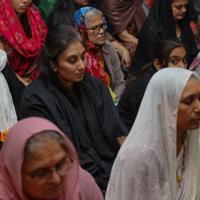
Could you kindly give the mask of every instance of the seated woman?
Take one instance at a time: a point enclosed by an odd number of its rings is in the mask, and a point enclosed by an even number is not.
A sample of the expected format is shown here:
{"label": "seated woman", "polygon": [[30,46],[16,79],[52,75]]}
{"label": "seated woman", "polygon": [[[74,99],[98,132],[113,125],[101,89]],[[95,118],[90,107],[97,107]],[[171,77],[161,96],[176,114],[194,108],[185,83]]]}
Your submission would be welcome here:
{"label": "seated woman", "polygon": [[199,99],[200,93],[200,78],[198,74],[185,69],[177,68],[167,68],[161,70],[154,75],[149,84],[146,91],[133,127],[128,137],[122,146],[115,161],[110,178],[106,195],[106,200],[111,200],[115,199],[120,200],[140,199],[157,200],[191,200],[200,199],[199,188],[200,178],[200,156],[199,133],[200,111],[200,103]]}
{"label": "seated woman", "polygon": [[75,146],[78,152],[81,167],[92,174],[102,191],[106,190],[111,169],[119,148],[116,138],[121,139],[128,134],[128,130],[120,118],[117,110],[114,105],[108,89],[104,83],[99,79],[93,76],[84,73],[87,61],[85,54],[85,48],[81,36],[71,27],[60,25],[54,28],[47,34],[44,48],[40,55],[39,60],[40,76],[27,87],[24,92],[21,103],[21,110],[24,117],[35,116],[39,116],[48,119],[58,126],[69,138]]}
{"label": "seated woman", "polygon": [[109,88],[114,101],[118,102],[125,88],[124,74],[121,70],[121,66],[120,61],[114,47],[110,42],[105,39],[106,28],[107,28],[105,19],[101,11],[91,7],[85,7],[78,10],[74,16],[73,23],[74,28],[78,30],[82,37],[86,47],[87,59],[88,60],[86,69],[86,73],[97,77],[101,79]]}
{"label": "seated woman", "polygon": [[0,200],[30,200],[34,199],[57,200],[104,200],[100,190],[91,175],[79,167],[79,161],[77,153],[74,147],[67,137],[54,125],[50,122],[44,119],[35,117],[22,120],[11,128],[6,137],[0,156]]}
{"label": "seated woman", "polygon": [[138,41],[137,37],[144,22],[146,18],[146,15],[142,7],[142,3],[141,0],[130,0],[126,1],[116,0],[111,0],[107,1],[105,0],[102,5],[101,9],[104,14],[106,19],[108,23],[108,32],[120,42],[129,50],[131,57],[131,59],[134,55],[135,51]]}
{"label": "seated woman", "polygon": [[189,17],[188,0],[155,0],[154,4],[153,4],[148,17],[143,26],[140,32],[139,37],[139,42],[134,56],[132,61],[131,68],[131,72],[136,75],[140,75],[139,74],[143,66],[144,66],[153,60],[153,51],[155,44],[159,41],[164,38],[174,38],[180,40],[186,47],[188,55],[188,68],[196,56],[198,52],[195,42],[194,36],[190,27]]}
{"label": "seated woman", "polygon": [[7,63],[7,56],[5,51],[0,50],[0,150],[2,145],[4,141],[4,137],[9,129],[18,121],[16,120],[20,120],[22,117],[20,109],[20,103],[23,91],[24,91],[25,86],[20,82],[15,74],[11,69]]}
{"label": "seated woman", "polygon": [[8,60],[9,64],[13,71],[28,82],[35,79],[38,75],[38,70],[37,72],[36,66],[38,54],[44,44],[45,38],[47,31],[46,27],[39,14],[35,9],[29,8],[29,0],[0,0],[0,45],[4,44],[3,45],[6,52],[8,56]]}
{"label": "seated woman", "polygon": [[119,102],[117,107],[121,118],[124,122],[129,130],[129,132],[134,122],[138,112],[141,103],[147,86],[154,73],[155,73],[159,70],[166,67],[176,67],[187,68],[187,55],[185,46],[179,41],[177,40],[167,39],[163,39],[155,45],[154,52],[153,61],[151,62],[143,68],[139,77],[130,84],[122,96]]}
{"label": "seated woman", "polygon": [[[57,1],[48,18],[47,22],[47,26],[48,30],[49,30],[57,25],[64,24],[70,26],[73,24],[73,17],[75,13],[78,9],[87,5],[87,4],[91,2],[87,0],[61,0]],[[110,36],[108,36],[112,38],[112,42],[115,47],[116,48],[120,50],[121,54],[121,62],[126,68],[130,68],[131,62],[131,60],[130,55],[126,48],[117,41],[115,40]],[[99,0],[98,1],[98,3],[102,3]]]}

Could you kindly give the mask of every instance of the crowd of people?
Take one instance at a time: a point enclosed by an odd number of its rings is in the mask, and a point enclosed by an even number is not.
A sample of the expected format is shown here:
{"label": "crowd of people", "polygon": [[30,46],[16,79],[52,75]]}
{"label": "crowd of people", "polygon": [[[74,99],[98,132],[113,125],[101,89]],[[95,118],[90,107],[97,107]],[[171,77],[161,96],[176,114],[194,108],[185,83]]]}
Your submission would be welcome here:
{"label": "crowd of people", "polygon": [[[200,9],[198,1],[178,0],[114,0],[0,0],[0,200],[131,200],[200,200],[200,194],[200,42]],[[191,23],[195,24],[196,29],[193,35]]]}

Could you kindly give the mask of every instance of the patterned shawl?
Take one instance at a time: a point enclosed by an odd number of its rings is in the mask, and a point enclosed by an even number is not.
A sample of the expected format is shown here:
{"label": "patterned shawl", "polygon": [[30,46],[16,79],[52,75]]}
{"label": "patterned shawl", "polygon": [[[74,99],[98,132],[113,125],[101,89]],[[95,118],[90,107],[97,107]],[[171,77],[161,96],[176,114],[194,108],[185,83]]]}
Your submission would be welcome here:
{"label": "patterned shawl", "polygon": [[[14,50],[8,57],[8,59],[12,69],[20,75],[22,75],[27,72],[27,68],[29,68],[31,64],[35,61],[35,58],[39,53],[41,49],[44,45],[47,29],[38,12],[28,6],[27,10],[27,14],[28,24],[31,30],[32,38],[28,38],[23,28],[10,1],[11,0],[0,0],[0,31],[2,35],[8,43],[10,47]],[[21,59],[23,58],[25,57],[25,60]]]}

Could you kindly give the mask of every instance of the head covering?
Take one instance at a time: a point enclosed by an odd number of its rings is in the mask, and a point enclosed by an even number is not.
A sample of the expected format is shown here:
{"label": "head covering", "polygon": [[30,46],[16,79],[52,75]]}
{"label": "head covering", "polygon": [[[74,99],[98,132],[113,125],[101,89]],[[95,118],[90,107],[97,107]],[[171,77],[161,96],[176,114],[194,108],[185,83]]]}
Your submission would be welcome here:
{"label": "head covering", "polygon": [[17,117],[11,94],[9,88],[7,84],[7,82],[2,73],[2,71],[5,67],[7,62],[7,56],[5,51],[0,50],[0,132],[2,132],[6,131],[17,122]]}
{"label": "head covering", "polygon": [[134,20],[136,24],[137,29],[139,32],[146,18],[145,12],[144,11],[142,7],[142,3],[141,0],[123,0],[125,1],[119,0],[110,0],[108,1],[104,0],[101,9],[105,16],[108,23],[108,32],[112,35],[116,35],[122,32],[127,29],[128,25]]}
{"label": "head covering", "polygon": [[[28,5],[26,16],[27,14],[27,21],[29,26],[31,30],[32,37],[28,38],[24,30],[23,29],[21,24],[12,5],[10,0],[0,0],[0,31],[3,36],[5,39],[14,50],[8,59],[12,69],[15,71],[17,67],[17,69],[22,73],[18,75],[24,74],[27,70],[27,66],[23,63],[17,63],[19,62],[19,58],[22,56],[26,58],[32,58],[36,59],[35,57],[38,55],[41,49],[44,45],[46,33],[47,33],[47,29],[38,12],[32,8],[31,9]],[[16,51],[18,57],[13,62],[11,58],[15,57]],[[29,65],[34,62],[32,61],[34,60],[29,60],[29,62],[27,61]]]}
{"label": "head covering", "polygon": [[196,71],[200,76],[200,51],[198,54],[191,65],[189,69],[189,70],[194,71]]}
{"label": "head covering", "polygon": [[[177,188],[176,171],[177,167],[176,156],[177,119],[180,99],[185,86],[192,75],[200,82],[200,77],[196,72],[192,72],[185,69],[177,68],[166,68],[159,71],[154,75],[149,83],[140,107],[136,120],[128,137],[122,146],[119,152],[112,169],[107,191],[106,200],[121,199],[125,200],[134,199],[147,199],[152,200],[156,199],[169,200],[177,200]],[[187,131],[189,135],[188,148],[187,146],[188,161],[187,172],[187,199],[192,200],[199,199],[199,174],[200,162],[199,129],[195,130]]]}
{"label": "head covering", "polygon": [[[35,134],[45,131],[55,131],[61,135],[64,140],[70,156],[74,161],[72,167],[68,172],[64,183],[64,187],[62,192],[58,200],[76,200],[80,199],[81,193],[86,194],[91,193],[91,190],[80,191],[81,189],[79,185],[79,176],[82,176],[83,171],[79,167],[79,161],[78,156],[74,147],[68,138],[52,123],[45,119],[33,117],[22,120],[11,128],[6,138],[0,154],[0,164],[0,199],[13,200],[28,200],[28,198],[23,191],[22,184],[22,172],[21,172],[24,156],[24,150],[26,143],[29,138]],[[88,198],[84,198],[85,194],[81,199],[85,200]],[[92,177],[86,177],[90,179]]]}
{"label": "head covering", "polygon": [[[86,69],[85,73],[90,74],[94,76],[99,78],[104,81],[104,83],[108,86],[107,80],[103,70],[99,62],[99,60],[96,54],[96,52],[100,51],[100,47],[98,46],[96,46],[90,42],[88,38],[87,31],[85,23],[85,15],[89,10],[93,9],[97,10],[96,8],[90,7],[83,7],[76,12],[73,19],[73,27],[80,33],[85,44],[86,49],[87,63]],[[105,24],[106,22],[105,17],[102,14],[102,17]],[[107,29],[107,26],[104,27]]]}
{"label": "head covering", "polygon": [[[153,51],[155,44],[164,38],[168,38],[177,39],[175,25],[175,23],[171,6],[171,0],[155,0],[155,1],[150,10],[149,15],[140,31],[138,44],[136,50],[135,54],[132,61],[131,70],[133,74],[138,75],[143,67],[147,64],[152,61],[153,57]],[[189,4],[187,10],[183,19],[178,21],[181,31],[181,35],[182,43],[186,46],[188,61],[188,68],[196,56],[198,52],[195,41],[194,36],[190,27],[189,14]]]}

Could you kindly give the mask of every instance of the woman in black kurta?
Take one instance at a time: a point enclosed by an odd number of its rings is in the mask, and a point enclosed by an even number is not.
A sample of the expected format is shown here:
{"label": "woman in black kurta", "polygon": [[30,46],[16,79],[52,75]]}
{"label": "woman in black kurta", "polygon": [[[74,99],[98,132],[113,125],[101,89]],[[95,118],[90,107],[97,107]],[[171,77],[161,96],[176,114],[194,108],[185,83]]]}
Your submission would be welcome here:
{"label": "woman in black kurta", "polygon": [[[176,0],[155,0],[155,1],[151,8],[149,15],[144,24],[140,32],[139,37],[139,41],[136,50],[135,54],[132,61],[131,68],[132,73],[138,76],[143,66],[144,66],[153,60],[153,50],[154,46],[160,39],[167,38],[177,38],[175,24],[175,20],[173,16],[172,8],[171,6],[172,2],[176,2]],[[185,14],[183,19],[177,21],[179,25],[181,33],[181,40],[183,44],[185,44],[187,50],[188,56],[188,68],[196,56],[198,52],[195,42],[194,36],[191,30],[190,26],[189,5],[187,5],[187,10]]]}
{"label": "woman in black kurta", "polygon": [[[50,31],[47,35],[45,43],[45,49],[40,56],[39,66],[41,69],[40,76],[27,87],[23,95],[21,106],[21,110],[24,117],[37,116],[45,118],[51,121],[59,127],[69,138],[73,143],[77,150],[79,155],[81,167],[92,174],[102,191],[106,191],[112,165],[119,149],[119,145],[117,143],[117,138],[128,135],[128,129],[121,120],[112,100],[110,93],[104,82],[97,78],[90,75],[85,74],[82,81],[74,83],[72,91],[63,86],[63,84],[59,77],[58,71],[54,72],[55,68],[47,64],[50,62],[57,62],[60,69],[60,58],[63,47],[67,50],[73,44],[80,44],[82,40],[79,34],[69,26],[61,25]],[[48,68],[48,77],[45,73],[45,68]],[[68,56],[75,53],[70,52],[70,55],[66,55],[66,61]],[[79,52],[80,46],[75,49]],[[60,53],[53,52],[55,51]]]}

